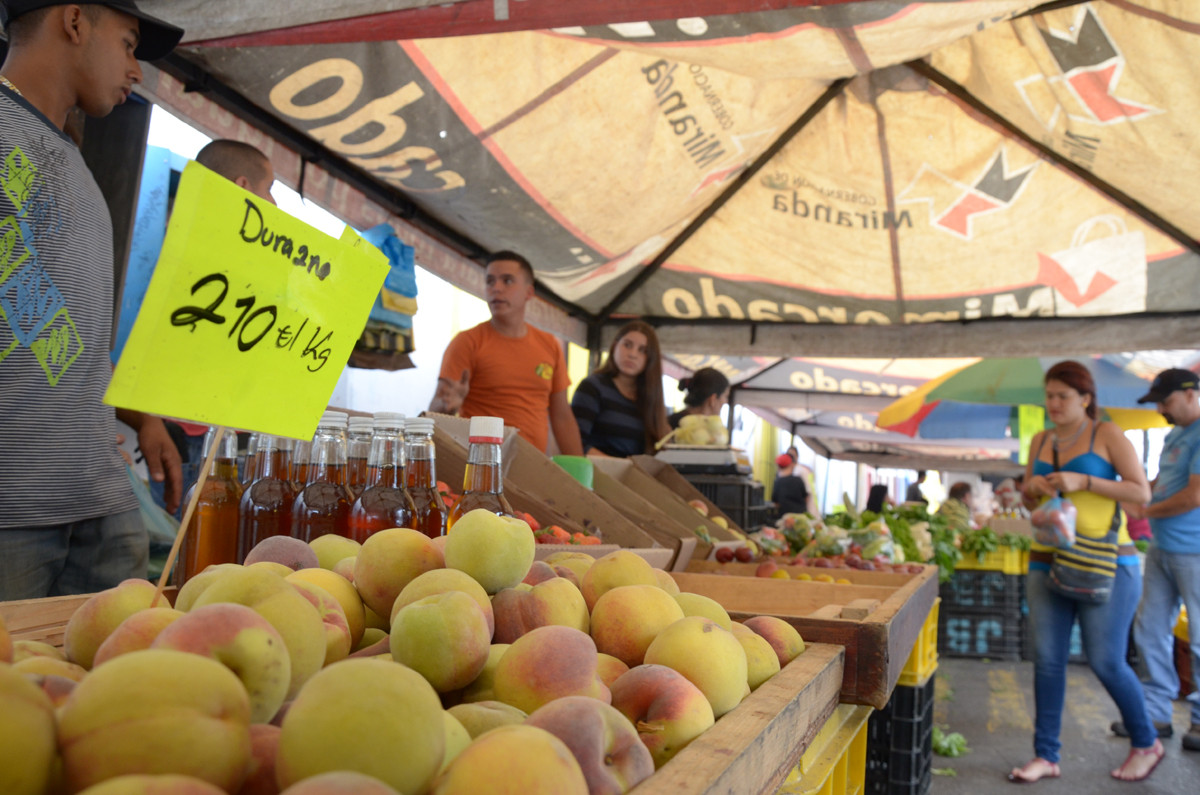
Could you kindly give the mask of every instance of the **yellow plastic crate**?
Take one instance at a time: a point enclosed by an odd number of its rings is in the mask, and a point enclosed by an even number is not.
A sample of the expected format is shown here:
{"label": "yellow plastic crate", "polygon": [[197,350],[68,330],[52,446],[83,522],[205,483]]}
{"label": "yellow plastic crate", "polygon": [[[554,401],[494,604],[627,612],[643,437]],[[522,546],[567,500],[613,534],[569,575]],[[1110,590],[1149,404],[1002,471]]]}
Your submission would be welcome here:
{"label": "yellow plastic crate", "polygon": [[975,553],[964,553],[962,558],[956,565],[956,569],[969,570],[981,570],[998,571],[1011,575],[1027,574],[1029,565],[1029,553],[1009,547],[1002,547],[1001,549],[988,553],[981,562]]}
{"label": "yellow plastic crate", "polygon": [[938,667],[938,656],[937,649],[939,609],[941,598],[937,597],[922,628],[906,664],[898,680],[899,685],[907,687],[920,687],[926,684]]}
{"label": "yellow plastic crate", "polygon": [[864,791],[868,719],[873,711],[869,706],[839,705],[802,756],[800,762],[790,773],[775,795],[859,795]]}

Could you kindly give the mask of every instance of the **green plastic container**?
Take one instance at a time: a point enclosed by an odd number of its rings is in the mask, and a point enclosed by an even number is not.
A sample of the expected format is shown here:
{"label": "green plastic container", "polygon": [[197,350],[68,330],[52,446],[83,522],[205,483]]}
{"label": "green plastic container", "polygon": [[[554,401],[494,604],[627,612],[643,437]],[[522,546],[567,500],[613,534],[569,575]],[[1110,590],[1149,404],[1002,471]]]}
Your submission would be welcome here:
{"label": "green plastic container", "polygon": [[594,467],[592,461],[587,457],[563,455],[557,455],[551,459],[588,490],[593,490],[594,474]]}

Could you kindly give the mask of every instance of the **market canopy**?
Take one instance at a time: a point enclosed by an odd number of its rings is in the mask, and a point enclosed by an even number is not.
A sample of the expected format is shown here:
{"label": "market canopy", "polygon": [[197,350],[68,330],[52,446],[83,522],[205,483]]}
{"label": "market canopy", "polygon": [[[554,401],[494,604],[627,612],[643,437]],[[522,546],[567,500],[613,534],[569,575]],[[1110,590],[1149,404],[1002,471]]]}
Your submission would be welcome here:
{"label": "market canopy", "polygon": [[[430,231],[467,255],[514,248],[532,259],[545,295],[609,334],[623,316],[643,315],[659,325],[666,350],[892,356],[1023,355],[1194,347],[1200,338],[1199,149],[1193,144],[1200,115],[1200,7],[1166,0],[1129,0],[1038,6],[1029,0],[905,3],[887,0],[811,5],[813,0],[606,1],[474,0],[434,6],[413,0],[303,1],[282,21],[265,2],[217,0],[237,13],[214,14],[214,3],[159,1],[153,9],[192,28],[186,46],[166,67],[197,90],[218,92],[238,113],[307,143],[309,160],[363,174],[379,196],[401,196]],[[267,112],[251,114],[231,94]]]}

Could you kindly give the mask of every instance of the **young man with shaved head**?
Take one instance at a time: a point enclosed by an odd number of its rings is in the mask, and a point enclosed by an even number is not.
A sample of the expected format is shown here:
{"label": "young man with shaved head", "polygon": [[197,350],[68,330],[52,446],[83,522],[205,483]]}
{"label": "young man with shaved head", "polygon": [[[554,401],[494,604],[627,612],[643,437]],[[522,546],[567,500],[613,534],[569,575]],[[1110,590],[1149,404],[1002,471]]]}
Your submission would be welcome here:
{"label": "young man with shaved head", "polygon": [[[114,410],[101,402],[109,380],[113,301],[111,220],[105,201],[73,141],[63,131],[69,112],[77,106],[90,116],[104,116],[126,100],[143,73],[138,61],[161,59],[180,41],[182,30],[141,13],[132,0],[68,4],[38,0],[0,0],[0,19],[10,43],[0,74],[0,385],[0,601],[98,591],[147,573],[148,541],[123,464],[115,446]],[[138,440],[153,479],[166,482],[168,504],[181,500],[179,457],[161,419],[123,410],[120,418],[138,431]]]}

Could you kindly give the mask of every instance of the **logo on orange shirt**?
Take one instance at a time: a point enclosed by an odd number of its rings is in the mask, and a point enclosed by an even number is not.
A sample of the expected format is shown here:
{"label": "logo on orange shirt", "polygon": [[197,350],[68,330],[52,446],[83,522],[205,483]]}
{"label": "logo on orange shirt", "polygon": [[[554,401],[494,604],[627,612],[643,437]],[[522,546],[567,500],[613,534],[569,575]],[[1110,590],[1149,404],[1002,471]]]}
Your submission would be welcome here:
{"label": "logo on orange shirt", "polygon": [[534,372],[541,378],[545,380],[552,380],[554,371],[554,369],[552,365],[548,363],[540,363]]}

